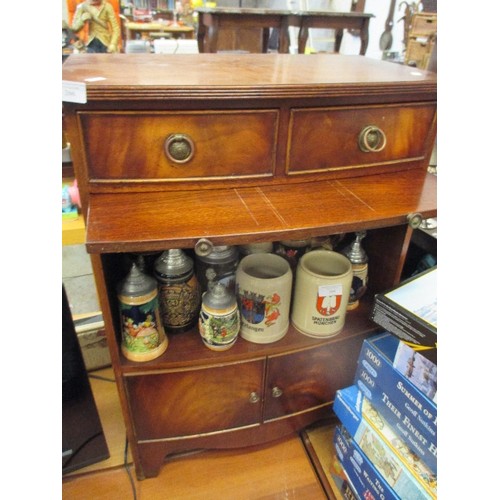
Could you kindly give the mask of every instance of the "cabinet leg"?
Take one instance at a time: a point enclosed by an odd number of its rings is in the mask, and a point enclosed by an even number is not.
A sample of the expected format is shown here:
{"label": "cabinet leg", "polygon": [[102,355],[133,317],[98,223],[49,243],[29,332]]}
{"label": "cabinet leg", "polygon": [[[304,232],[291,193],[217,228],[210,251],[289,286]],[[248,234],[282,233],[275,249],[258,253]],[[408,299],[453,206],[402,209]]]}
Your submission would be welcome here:
{"label": "cabinet leg", "polygon": [[136,476],[139,481],[147,478],[157,477],[163,464],[168,451],[168,449],[165,443],[150,443],[146,444],[138,444],[139,456],[138,463],[135,463]]}

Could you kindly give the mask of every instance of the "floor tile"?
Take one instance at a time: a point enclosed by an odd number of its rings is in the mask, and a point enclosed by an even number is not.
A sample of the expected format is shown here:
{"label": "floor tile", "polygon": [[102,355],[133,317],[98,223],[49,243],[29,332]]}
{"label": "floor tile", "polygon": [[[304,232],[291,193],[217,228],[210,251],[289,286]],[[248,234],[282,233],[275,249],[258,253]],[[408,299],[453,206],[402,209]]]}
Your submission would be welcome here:
{"label": "floor tile", "polygon": [[62,277],[65,278],[81,276],[93,273],[89,254],[87,253],[84,245],[66,245],[62,247]]}
{"label": "floor tile", "polygon": [[65,278],[62,280],[66,290],[71,311],[73,316],[90,313],[95,313],[101,310],[97,295],[93,273],[88,275]]}

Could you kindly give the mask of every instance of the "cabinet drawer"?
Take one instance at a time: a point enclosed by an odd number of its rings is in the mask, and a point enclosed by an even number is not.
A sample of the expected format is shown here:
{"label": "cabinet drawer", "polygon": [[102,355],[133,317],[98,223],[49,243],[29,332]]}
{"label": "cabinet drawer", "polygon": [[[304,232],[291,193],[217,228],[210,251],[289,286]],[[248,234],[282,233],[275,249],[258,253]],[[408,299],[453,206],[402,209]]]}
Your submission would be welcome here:
{"label": "cabinet drawer", "polygon": [[278,111],[274,110],[248,111],[142,112],[97,112],[79,113],[80,124],[84,139],[88,176],[91,181],[102,180],[191,180],[270,176],[274,174],[278,116]]}
{"label": "cabinet drawer", "polygon": [[366,168],[392,164],[400,168],[406,162],[422,161],[425,157],[435,118],[435,104],[430,104],[376,106],[372,106],[313,109],[296,109],[292,110],[289,139],[289,148],[287,156],[287,173],[292,174]]}
{"label": "cabinet drawer", "polygon": [[[193,435],[228,429],[259,423],[261,419],[262,381],[264,370],[264,360],[176,372],[127,376],[125,382],[137,439],[157,439]],[[258,402],[252,402],[251,396],[254,392],[258,397]]]}
{"label": "cabinet drawer", "polygon": [[266,421],[332,404],[336,390],[351,385],[354,378],[355,366],[362,345],[363,337],[359,336],[340,342],[336,342],[291,354],[269,357],[265,397],[264,416],[264,421]]}

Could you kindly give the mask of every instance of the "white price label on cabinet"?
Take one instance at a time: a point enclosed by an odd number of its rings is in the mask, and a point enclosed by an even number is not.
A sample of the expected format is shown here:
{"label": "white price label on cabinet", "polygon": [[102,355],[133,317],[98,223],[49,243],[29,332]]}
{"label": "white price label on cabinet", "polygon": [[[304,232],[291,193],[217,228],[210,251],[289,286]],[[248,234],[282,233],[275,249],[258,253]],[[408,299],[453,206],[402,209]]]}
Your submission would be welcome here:
{"label": "white price label on cabinet", "polygon": [[86,84],[81,82],[65,81],[64,79],[62,82],[62,101],[83,104],[87,102]]}

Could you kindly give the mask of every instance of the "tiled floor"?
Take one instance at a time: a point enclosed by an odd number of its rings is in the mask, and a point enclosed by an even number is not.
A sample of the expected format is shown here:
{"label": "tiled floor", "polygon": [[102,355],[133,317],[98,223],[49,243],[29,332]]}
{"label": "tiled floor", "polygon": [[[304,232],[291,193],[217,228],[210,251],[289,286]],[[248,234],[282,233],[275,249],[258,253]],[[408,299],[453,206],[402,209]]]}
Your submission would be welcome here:
{"label": "tiled floor", "polygon": [[101,311],[98,299],[90,259],[84,245],[67,245],[62,247],[62,278],[66,291],[70,305],[71,311],[74,317]]}

